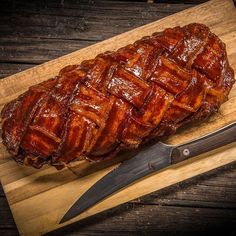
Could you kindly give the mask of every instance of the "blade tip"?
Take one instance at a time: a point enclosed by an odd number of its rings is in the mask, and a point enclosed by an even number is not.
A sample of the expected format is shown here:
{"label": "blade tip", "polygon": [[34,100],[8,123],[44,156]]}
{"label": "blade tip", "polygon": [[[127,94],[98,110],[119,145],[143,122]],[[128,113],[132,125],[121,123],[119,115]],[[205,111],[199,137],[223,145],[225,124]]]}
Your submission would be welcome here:
{"label": "blade tip", "polygon": [[65,216],[60,220],[59,224],[62,224],[69,220],[69,218],[68,220]]}
{"label": "blade tip", "polygon": [[86,210],[81,210],[76,212],[76,214],[73,212],[72,212],[69,210],[63,217],[60,221],[59,224],[61,224],[65,223],[65,222],[70,220],[78,216]]}

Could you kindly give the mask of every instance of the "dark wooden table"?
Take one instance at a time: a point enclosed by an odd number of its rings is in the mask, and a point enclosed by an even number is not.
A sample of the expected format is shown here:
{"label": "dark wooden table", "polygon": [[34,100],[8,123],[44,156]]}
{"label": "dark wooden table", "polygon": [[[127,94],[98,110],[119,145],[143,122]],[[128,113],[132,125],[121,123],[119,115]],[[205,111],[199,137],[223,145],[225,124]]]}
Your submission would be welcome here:
{"label": "dark wooden table", "polygon": [[[199,0],[179,1],[172,1],[160,0],[153,3],[142,2],[110,1],[98,1],[54,0],[52,1],[1,1],[0,16],[0,77],[4,77],[87,46],[121,33],[190,7],[204,1]],[[155,193],[128,203],[80,222],[79,222],[49,234],[52,235],[154,235],[204,235],[218,232],[222,235],[236,235],[236,163],[234,163]],[[0,187],[0,235],[19,235],[2,189]]]}

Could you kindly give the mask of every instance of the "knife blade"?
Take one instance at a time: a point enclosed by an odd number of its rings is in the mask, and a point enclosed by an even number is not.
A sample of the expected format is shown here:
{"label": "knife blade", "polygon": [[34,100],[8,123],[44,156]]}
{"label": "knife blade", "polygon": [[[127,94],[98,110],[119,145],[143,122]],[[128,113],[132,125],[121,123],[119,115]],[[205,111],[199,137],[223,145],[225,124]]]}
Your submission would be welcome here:
{"label": "knife blade", "polygon": [[159,141],[157,143],[139,152],[132,158],[123,162],[116,168],[100,179],[77,200],[61,219],[60,224],[65,222],[77,216],[94,205],[116,192],[140,179],[169,166],[183,161],[206,152],[216,149],[232,142],[236,141],[236,121],[207,135],[183,144],[176,146],[172,146]]}

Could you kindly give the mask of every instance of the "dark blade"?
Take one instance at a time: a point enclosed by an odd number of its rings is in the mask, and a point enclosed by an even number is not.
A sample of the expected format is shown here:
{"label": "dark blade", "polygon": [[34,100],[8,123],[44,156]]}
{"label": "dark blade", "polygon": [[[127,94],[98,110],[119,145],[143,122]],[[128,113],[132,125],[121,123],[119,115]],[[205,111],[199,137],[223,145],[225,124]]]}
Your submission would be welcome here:
{"label": "dark blade", "polygon": [[63,223],[75,217],[83,212],[100,201],[121,189],[125,187],[139,179],[146,176],[171,164],[171,154],[173,147],[160,142],[146,149],[141,151],[129,160],[125,161],[117,168],[113,170],[106,175],[98,181],[78,199],[64,216],[60,222]]}

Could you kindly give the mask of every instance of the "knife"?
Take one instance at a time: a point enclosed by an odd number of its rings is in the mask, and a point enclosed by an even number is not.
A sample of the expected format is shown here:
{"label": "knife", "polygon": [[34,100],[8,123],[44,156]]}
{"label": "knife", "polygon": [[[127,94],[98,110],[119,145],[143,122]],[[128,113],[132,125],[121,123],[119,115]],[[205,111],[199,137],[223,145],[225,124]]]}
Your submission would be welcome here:
{"label": "knife", "polygon": [[98,181],[79,198],[61,219],[60,224],[65,222],[77,216],[100,201],[121,189],[142,178],[171,165],[179,163],[193,157],[221,147],[232,142],[236,141],[236,121],[207,135],[183,144],[176,146],[169,145],[162,142],[158,142],[150,147],[137,153],[134,157],[121,163],[121,164]]}

